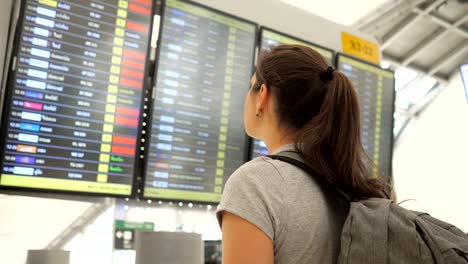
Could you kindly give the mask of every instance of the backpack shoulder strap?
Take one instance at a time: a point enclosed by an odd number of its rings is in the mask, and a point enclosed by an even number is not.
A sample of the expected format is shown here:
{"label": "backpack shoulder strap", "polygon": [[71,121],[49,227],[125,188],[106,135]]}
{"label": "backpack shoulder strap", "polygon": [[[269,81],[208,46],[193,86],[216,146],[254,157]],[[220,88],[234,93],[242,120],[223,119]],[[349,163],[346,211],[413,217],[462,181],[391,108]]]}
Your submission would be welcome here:
{"label": "backpack shoulder strap", "polygon": [[326,178],[317,176],[320,175],[312,168],[300,160],[300,157],[298,153],[290,151],[285,151],[277,154],[272,155],[268,155],[269,158],[283,161],[298,167],[303,170],[319,184],[326,192],[330,192],[334,194],[337,194],[346,200],[346,201],[350,202],[352,201],[352,197],[346,193],[330,183]]}

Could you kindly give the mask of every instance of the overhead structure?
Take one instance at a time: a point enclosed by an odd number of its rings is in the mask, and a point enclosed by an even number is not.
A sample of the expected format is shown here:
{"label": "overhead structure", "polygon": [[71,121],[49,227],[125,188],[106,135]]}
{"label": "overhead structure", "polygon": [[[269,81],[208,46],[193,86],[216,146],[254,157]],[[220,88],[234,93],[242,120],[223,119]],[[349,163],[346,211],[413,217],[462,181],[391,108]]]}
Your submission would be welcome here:
{"label": "overhead structure", "polygon": [[407,66],[429,76],[433,76],[440,81],[448,81],[451,75],[457,71],[459,65],[468,58],[468,2],[461,0],[419,0],[401,1],[391,1],[377,10],[373,14],[355,23],[355,27],[368,34],[375,36],[380,42],[384,59],[400,66]]}
{"label": "overhead structure", "polygon": [[394,131],[397,144],[402,133],[415,117],[419,115],[441,91],[444,86],[457,71],[460,64],[468,62],[468,0],[399,0],[397,1],[389,1],[366,17],[356,22],[353,27],[376,38],[380,43],[383,59],[391,64],[396,70],[397,79],[396,88],[396,101],[395,126]]}

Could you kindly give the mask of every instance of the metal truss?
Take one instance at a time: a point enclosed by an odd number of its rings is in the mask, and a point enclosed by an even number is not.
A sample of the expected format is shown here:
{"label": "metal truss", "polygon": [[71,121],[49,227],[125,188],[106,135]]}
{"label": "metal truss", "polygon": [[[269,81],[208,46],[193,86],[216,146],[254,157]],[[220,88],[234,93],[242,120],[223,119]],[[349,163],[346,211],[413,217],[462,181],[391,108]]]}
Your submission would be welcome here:
{"label": "metal truss", "polygon": [[[398,93],[400,97],[405,95],[410,89],[416,85],[425,77],[433,77],[439,82],[422,100],[409,107],[409,109],[398,108],[394,109],[403,116],[406,121],[400,131],[395,131],[396,145],[403,132],[412,122],[435,98],[445,87],[452,72],[445,75],[439,71],[450,62],[465,55],[468,51],[468,32],[463,26],[468,20],[468,13],[455,21],[448,21],[446,18],[438,16],[437,9],[448,0],[397,0],[388,2],[363,19],[354,24],[353,27],[368,34],[376,37],[379,41],[383,59],[389,62],[395,67],[406,67],[415,71],[419,74],[412,80],[399,89]],[[422,26],[422,21],[426,21],[438,27],[426,37],[415,42],[411,49],[403,54],[390,54],[387,51],[392,45],[403,37],[409,35],[408,33],[415,28]],[[443,54],[439,50],[435,62],[429,65],[418,65],[413,62],[427,51],[434,48],[433,43],[439,43],[450,34],[455,34],[463,39],[457,43],[453,43],[454,47],[449,51]],[[389,29],[383,26],[388,24],[395,25]],[[399,21],[396,26],[395,21]]]}
{"label": "metal truss", "polygon": [[424,10],[420,10],[419,8],[413,8],[413,10],[418,10],[422,11],[416,15],[411,15],[409,16],[390,30],[390,32],[386,34],[383,38],[383,43],[381,43],[380,47],[383,51],[403,33],[407,30],[412,27],[418,22],[426,15],[430,14],[433,10],[445,2],[447,0],[438,0],[434,2]]}
{"label": "metal truss", "polygon": [[[383,58],[396,66],[409,67],[424,75],[433,77],[440,81],[444,82],[448,81],[446,76],[437,75],[437,73],[445,63],[464,54],[468,50],[468,31],[461,27],[468,19],[468,14],[462,17],[453,23],[432,13],[436,8],[443,4],[447,0],[440,0],[434,1],[424,9],[417,6],[428,0],[419,0],[411,3],[397,2],[389,3],[369,17],[360,21],[355,26],[363,30],[370,27],[378,21],[395,19],[402,14],[402,4],[411,8],[411,12],[399,23],[395,26],[385,35],[381,38],[382,42],[380,47],[383,52]],[[405,32],[415,26],[417,22],[422,20],[423,18],[439,26],[439,28],[430,35],[420,41],[408,52],[403,56],[397,59],[384,51]],[[415,59],[433,43],[447,36],[448,33],[454,33],[467,40],[463,42],[446,54],[441,55],[432,68],[425,68],[412,64]],[[367,33],[374,34],[378,28],[367,31]],[[387,10],[383,10],[386,6]]]}
{"label": "metal truss", "polygon": [[464,41],[452,50],[445,54],[444,54],[435,62],[433,67],[428,70],[428,76],[432,76],[440,70],[445,63],[451,60],[461,56],[463,54],[467,51],[468,51],[468,40]]}
{"label": "metal truss", "polygon": [[78,234],[82,232],[85,228],[94,222],[97,217],[98,217],[114,204],[114,199],[109,198],[105,198],[100,202],[94,203],[80,216],[64,230],[44,248],[50,250],[57,249],[61,249],[72,239]]}
{"label": "metal truss", "polygon": [[374,25],[379,22],[387,23],[393,20],[398,18],[401,14],[407,10],[411,10],[427,0],[415,0],[411,1],[405,0],[401,0],[397,1],[390,1],[385,4],[364,18],[356,22],[352,27],[356,28],[360,31],[366,32],[374,35],[376,29],[379,29]]}

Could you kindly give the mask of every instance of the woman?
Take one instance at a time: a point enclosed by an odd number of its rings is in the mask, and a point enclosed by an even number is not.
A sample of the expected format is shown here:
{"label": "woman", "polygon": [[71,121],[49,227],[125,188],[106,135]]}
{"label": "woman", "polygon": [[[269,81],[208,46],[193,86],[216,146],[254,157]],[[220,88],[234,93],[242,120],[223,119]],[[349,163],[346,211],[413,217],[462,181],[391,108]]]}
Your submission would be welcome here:
{"label": "woman", "polygon": [[[251,87],[245,100],[244,119],[245,129],[250,136],[264,141],[270,153],[279,153],[285,151],[294,151],[311,167],[318,173],[314,177],[324,177],[332,184],[354,197],[385,197],[384,185],[381,181],[370,176],[368,166],[372,163],[367,159],[361,143],[360,124],[360,110],[357,95],[349,79],[341,73],[328,66],[324,58],[312,49],[297,45],[282,45],[274,48],[262,56],[257,65],[257,70],[251,81]],[[340,246],[340,233],[350,205],[341,198],[325,193],[309,175],[293,165],[266,157],[259,157],[241,166],[228,180],[217,214],[223,232],[223,264],[319,263],[324,264],[336,262]]]}

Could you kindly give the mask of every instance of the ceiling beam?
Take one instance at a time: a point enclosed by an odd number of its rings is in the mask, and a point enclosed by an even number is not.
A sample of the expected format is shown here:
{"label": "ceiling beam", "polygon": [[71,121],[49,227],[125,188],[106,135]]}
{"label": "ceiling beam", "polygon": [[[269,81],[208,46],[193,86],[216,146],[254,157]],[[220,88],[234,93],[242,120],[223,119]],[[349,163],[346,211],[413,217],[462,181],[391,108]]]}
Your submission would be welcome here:
{"label": "ceiling beam", "polygon": [[432,43],[443,36],[448,32],[446,28],[441,27],[435,32],[431,34],[427,37],[421,41],[414,47],[405,55],[401,58],[402,63],[400,63],[404,66],[406,66],[409,64],[423,51]]}
{"label": "ceiling beam", "polygon": [[[437,40],[447,35],[450,31],[446,27],[442,27],[435,32],[429,35],[428,37],[421,41],[413,48],[401,59],[403,67],[404,66],[405,66],[412,62],[414,59],[432,43]],[[465,22],[468,18],[468,14],[467,14],[452,24],[453,27],[457,27],[457,28]]]}
{"label": "ceiling beam", "polygon": [[383,60],[385,60],[389,62],[393,65],[397,67],[406,67],[411,69],[422,75],[435,78],[438,81],[444,84],[446,84],[448,81],[447,77],[435,74],[431,75],[429,75],[429,71],[428,70],[417,65],[411,64],[410,64],[406,66],[402,65],[402,62],[393,56],[385,53],[383,53]]}
{"label": "ceiling beam", "polygon": [[390,32],[383,36],[383,41],[380,46],[381,50],[383,50],[389,46],[394,41],[406,30],[411,27],[415,24],[425,15],[426,15],[446,1],[447,0],[437,0],[427,7],[426,9],[422,10],[419,8],[414,8],[413,11],[416,10],[422,11],[420,12],[416,11],[417,16],[409,16],[390,30]]}
{"label": "ceiling beam", "polygon": [[[428,14],[424,13],[424,11],[419,8],[412,9],[414,10],[412,11],[420,16],[424,16],[430,20],[430,21],[435,23],[441,26],[446,28],[450,31],[459,35],[464,38],[468,38],[468,31],[456,26],[455,26],[448,21],[433,14]],[[466,14],[463,18],[462,23],[466,18]]]}
{"label": "ceiling beam", "polygon": [[435,66],[430,69],[429,68],[428,75],[433,75],[439,71],[445,63],[446,63],[460,56],[465,53],[468,49],[468,41],[463,41],[463,42],[453,49],[451,50],[447,53],[442,55],[434,64]]}
{"label": "ceiling beam", "polygon": [[400,7],[401,3],[401,0],[397,1],[388,1],[383,4],[369,14],[362,18],[357,21],[351,25],[352,28],[356,28],[360,31],[364,30],[366,26],[370,25],[386,16],[392,14],[396,8]]}
{"label": "ceiling beam", "polygon": [[352,27],[369,34],[374,35],[379,28],[378,24],[385,24],[401,16],[402,13],[406,13],[416,7],[420,4],[428,0],[415,0],[411,1],[403,0],[398,1],[390,1],[386,4],[383,5],[369,15],[353,24]]}
{"label": "ceiling beam", "polygon": [[384,50],[392,44],[405,30],[413,25],[417,20],[418,16],[411,13],[409,15],[405,17],[402,21],[398,22],[390,31],[383,36],[382,37],[382,42],[380,46],[380,50]]}

